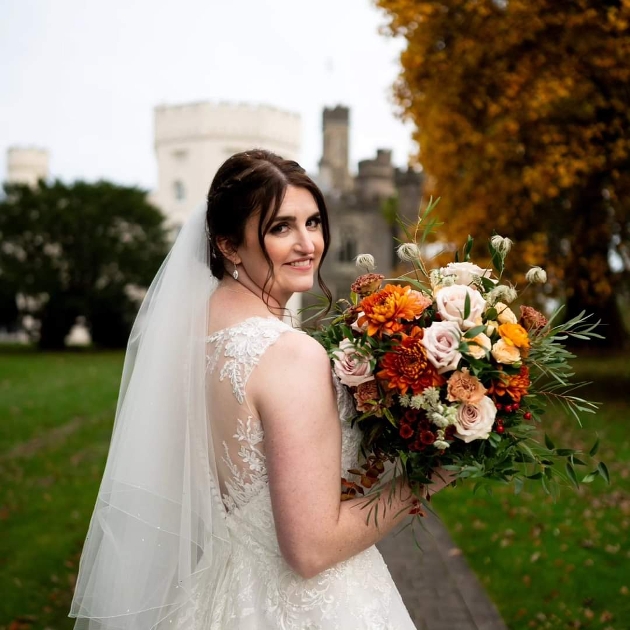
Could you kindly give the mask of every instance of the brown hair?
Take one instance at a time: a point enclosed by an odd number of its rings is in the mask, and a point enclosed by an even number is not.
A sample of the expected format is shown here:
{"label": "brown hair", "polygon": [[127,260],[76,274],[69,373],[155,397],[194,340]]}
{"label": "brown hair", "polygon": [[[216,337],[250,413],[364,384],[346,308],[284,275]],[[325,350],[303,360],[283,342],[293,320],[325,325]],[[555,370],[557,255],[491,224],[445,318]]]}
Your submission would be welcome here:
{"label": "brown hair", "polygon": [[217,240],[226,239],[234,249],[243,243],[246,220],[256,212],[260,213],[258,224],[258,240],[263,254],[269,265],[269,271],[263,290],[273,279],[273,264],[265,247],[264,238],[281,205],[289,185],[307,189],[316,201],[320,214],[324,245],[321,262],[317,274],[318,284],[331,304],[332,297],[320,274],[321,266],[330,244],[328,213],[323,195],[318,187],[297,162],[284,159],[268,150],[256,149],[233,154],[218,170],[211,184],[207,198],[206,222],[210,252],[209,260],[212,273],[219,280],[226,274],[225,259]]}

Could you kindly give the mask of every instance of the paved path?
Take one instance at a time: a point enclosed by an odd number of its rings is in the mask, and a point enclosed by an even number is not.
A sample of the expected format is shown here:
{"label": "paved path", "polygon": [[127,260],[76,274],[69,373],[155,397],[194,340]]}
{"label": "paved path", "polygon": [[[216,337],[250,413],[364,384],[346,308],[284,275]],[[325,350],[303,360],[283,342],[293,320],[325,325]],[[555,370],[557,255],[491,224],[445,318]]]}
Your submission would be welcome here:
{"label": "paved path", "polygon": [[442,524],[432,515],[425,517],[426,530],[416,527],[416,535],[422,551],[416,548],[410,527],[397,535],[392,533],[377,546],[385,559],[411,616],[419,630],[507,630],[496,609]]}

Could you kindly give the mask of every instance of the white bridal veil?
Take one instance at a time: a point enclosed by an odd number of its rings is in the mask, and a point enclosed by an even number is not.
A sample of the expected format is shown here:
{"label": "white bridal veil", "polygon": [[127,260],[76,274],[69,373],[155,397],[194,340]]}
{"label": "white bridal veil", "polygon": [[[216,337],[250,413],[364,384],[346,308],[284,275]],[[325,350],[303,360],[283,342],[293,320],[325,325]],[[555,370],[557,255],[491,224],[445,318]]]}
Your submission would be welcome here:
{"label": "white bridal veil", "polygon": [[212,435],[207,426],[204,376],[205,372],[208,299],[218,284],[209,269],[204,206],[189,218],[153,282],[137,316],[128,345],[110,451],[82,555],[70,616],[77,617],[76,630],[141,630],[172,628],[191,603],[191,594],[202,586],[205,593],[216,593],[229,555],[223,505],[217,491]]}

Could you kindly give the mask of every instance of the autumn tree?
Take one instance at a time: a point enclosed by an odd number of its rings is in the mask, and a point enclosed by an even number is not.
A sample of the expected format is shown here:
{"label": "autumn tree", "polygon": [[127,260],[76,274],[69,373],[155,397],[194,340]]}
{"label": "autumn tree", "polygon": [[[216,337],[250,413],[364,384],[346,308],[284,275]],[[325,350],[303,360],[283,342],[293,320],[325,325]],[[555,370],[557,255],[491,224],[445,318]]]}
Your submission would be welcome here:
{"label": "autumn tree", "polygon": [[0,201],[0,287],[4,287],[6,320],[16,313],[10,309],[11,295],[20,295],[21,315],[30,315],[40,322],[39,346],[43,348],[56,349],[64,347],[64,340],[79,315],[85,317],[94,342],[107,347],[125,346],[137,306],[130,298],[130,288],[147,287],[166,253],[167,241],[163,215],[147,201],[145,192],[136,188],[120,186],[107,182],[66,184],[59,181],[49,184],[41,180],[35,189],[19,184],[5,184],[5,195]]}
{"label": "autumn tree", "polygon": [[461,244],[468,233],[486,237],[493,229],[519,243],[510,263],[547,266],[550,282],[566,300],[567,316],[586,308],[605,323],[608,343],[617,347],[625,335],[615,292],[629,272],[630,206],[630,0],[376,0],[386,15],[388,34],[404,38],[406,45],[400,57],[402,69],[394,91],[401,115],[415,123],[415,138],[420,148],[418,158],[428,176],[427,192],[441,196],[440,213],[445,222],[444,237]]}

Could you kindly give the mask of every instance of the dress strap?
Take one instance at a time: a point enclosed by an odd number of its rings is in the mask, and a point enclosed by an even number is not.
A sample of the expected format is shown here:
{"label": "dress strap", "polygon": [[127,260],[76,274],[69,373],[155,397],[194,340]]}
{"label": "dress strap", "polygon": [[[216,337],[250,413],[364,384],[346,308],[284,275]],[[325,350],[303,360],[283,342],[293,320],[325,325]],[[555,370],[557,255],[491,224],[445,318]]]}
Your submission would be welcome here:
{"label": "dress strap", "polygon": [[219,375],[220,381],[229,377],[234,395],[241,405],[245,399],[245,386],[253,370],[268,347],[274,344],[284,332],[303,332],[293,328],[288,324],[274,317],[257,317],[247,319],[240,323],[216,332],[208,336],[206,341],[215,347],[207,353],[207,369],[210,374],[215,370],[222,355],[226,359],[221,368]]}

